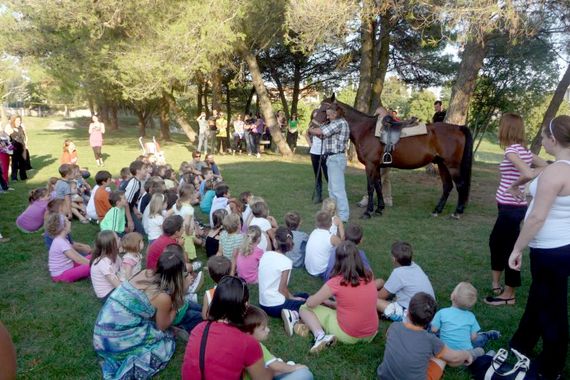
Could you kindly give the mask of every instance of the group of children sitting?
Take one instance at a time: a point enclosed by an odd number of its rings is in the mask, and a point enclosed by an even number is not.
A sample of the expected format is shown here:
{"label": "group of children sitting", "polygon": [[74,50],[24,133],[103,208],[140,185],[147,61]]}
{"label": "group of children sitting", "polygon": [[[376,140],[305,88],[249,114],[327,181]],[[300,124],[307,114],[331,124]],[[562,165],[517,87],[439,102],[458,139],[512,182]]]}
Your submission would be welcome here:
{"label": "group of children sitting", "polygon": [[[192,161],[181,163],[178,177],[169,165],[157,166],[141,157],[122,170],[120,180],[114,180],[109,171],[98,171],[95,176],[96,185],[91,189],[75,165],[60,165],[60,179],[50,179],[47,187],[30,191],[30,205],[15,221],[24,232],[38,231],[44,226],[44,240],[49,253],[48,267],[53,281],[72,282],[90,276],[96,296],[104,302],[115,288],[141,270],[146,238],[147,244],[145,267],[153,269],[167,246],[174,243],[182,247],[195,273],[194,293],[202,282],[201,264],[197,259],[197,247],[203,247],[208,258],[207,271],[215,284],[227,275],[239,276],[248,286],[259,286],[259,309],[253,308],[245,320],[249,332],[262,341],[267,335],[257,327],[268,326],[263,316],[282,318],[287,335],[315,336],[310,352],[316,353],[338,341],[348,344],[371,342],[378,333],[379,316],[395,322],[388,329],[384,358],[376,373],[383,379],[441,378],[445,364],[455,365],[468,364],[484,353],[482,348],[488,340],[500,337],[497,331],[482,332],[471,309],[477,299],[477,291],[470,283],[459,283],[451,295],[452,306],[437,312],[431,281],[414,259],[411,244],[399,241],[393,244],[391,251],[394,268],[386,281],[376,277],[363,250],[358,248],[363,238],[363,228],[354,224],[343,225],[336,213],[336,202],[331,198],[324,200],[321,210],[316,213],[314,230],[309,234],[300,230],[302,219],[297,211],[286,212],[281,224],[272,216],[265,200],[246,191],[233,198],[212,157],[206,162],[200,161],[200,152],[194,152]],[[85,223],[96,220],[101,230],[96,237],[94,248],[72,240],[70,220],[74,217]],[[289,284],[292,271],[304,270],[310,275],[323,280],[323,285],[316,293],[292,292]],[[302,368],[272,359],[265,364],[280,374]],[[205,290],[201,315],[207,319],[209,306],[216,288]],[[198,206],[206,217],[200,222],[193,208]]]}

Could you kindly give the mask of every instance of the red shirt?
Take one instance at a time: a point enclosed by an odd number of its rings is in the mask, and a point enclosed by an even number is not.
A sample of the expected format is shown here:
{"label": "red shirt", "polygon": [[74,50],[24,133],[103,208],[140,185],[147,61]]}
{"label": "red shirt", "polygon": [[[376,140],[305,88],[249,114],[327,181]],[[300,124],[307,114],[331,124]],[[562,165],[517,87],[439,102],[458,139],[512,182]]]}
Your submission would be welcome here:
{"label": "red shirt", "polygon": [[[219,322],[213,322],[210,327],[207,339],[204,364],[206,379],[241,379],[245,369],[264,357],[259,343],[250,335],[242,332],[235,327]],[[208,322],[202,322],[192,330],[186,348],[182,369],[182,380],[200,379],[199,355],[202,335]]]}
{"label": "red shirt", "polygon": [[352,337],[357,338],[369,337],[377,332],[379,321],[376,306],[376,302],[378,294],[375,282],[372,280],[366,284],[362,279],[359,286],[353,288],[351,285],[345,286],[340,285],[342,278],[341,276],[335,276],[326,282],[336,299],[337,303],[337,318],[339,326],[343,331]]}
{"label": "red shirt", "polygon": [[95,193],[94,198],[94,203],[96,211],[99,221],[102,221],[106,214],[112,207],[109,201],[109,193],[105,187],[100,186]]}
{"label": "red shirt", "polygon": [[146,269],[156,270],[157,264],[160,256],[168,245],[173,244],[178,244],[175,238],[168,236],[163,234],[150,245],[147,251],[146,265]]}

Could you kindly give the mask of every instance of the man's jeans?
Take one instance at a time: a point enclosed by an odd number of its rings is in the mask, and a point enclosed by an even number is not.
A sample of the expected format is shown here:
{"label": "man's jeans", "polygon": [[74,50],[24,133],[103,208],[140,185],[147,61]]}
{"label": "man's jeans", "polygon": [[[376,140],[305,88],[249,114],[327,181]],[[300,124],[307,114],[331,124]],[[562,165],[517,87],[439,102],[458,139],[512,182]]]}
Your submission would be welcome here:
{"label": "man's jeans", "polygon": [[345,172],[347,164],[347,159],[345,153],[329,155],[327,159],[328,187],[329,196],[337,201],[337,211],[340,218],[345,223],[349,218],[349,206],[345,186]]}
{"label": "man's jeans", "polygon": [[204,154],[207,154],[208,148],[208,132],[207,130],[205,131],[201,131],[199,132],[198,141],[198,145],[197,150],[200,152],[202,152],[202,148],[204,148]]}

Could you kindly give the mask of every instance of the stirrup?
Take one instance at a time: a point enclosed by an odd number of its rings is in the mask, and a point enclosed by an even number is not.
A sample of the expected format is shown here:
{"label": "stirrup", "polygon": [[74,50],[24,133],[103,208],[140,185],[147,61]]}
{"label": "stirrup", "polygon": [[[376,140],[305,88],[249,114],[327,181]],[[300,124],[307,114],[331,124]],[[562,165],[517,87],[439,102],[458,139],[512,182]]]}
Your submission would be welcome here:
{"label": "stirrup", "polygon": [[391,153],[387,152],[385,152],[382,159],[383,159],[383,164],[391,164],[392,162],[392,157]]}

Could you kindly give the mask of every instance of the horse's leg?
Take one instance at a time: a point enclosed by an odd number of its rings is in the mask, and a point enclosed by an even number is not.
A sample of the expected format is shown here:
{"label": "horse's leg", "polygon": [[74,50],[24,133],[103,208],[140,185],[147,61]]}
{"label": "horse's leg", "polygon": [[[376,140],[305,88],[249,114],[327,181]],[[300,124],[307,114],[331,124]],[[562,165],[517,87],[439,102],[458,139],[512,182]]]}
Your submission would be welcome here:
{"label": "horse's leg", "polygon": [[371,218],[371,214],[373,210],[374,190],[374,180],[373,170],[369,167],[371,166],[366,166],[367,185],[367,189],[368,199],[366,210],[360,218],[367,219]]}
{"label": "horse's leg", "polygon": [[468,197],[468,188],[461,177],[458,169],[451,169],[450,172],[458,194],[458,200],[455,212],[450,216],[458,220],[463,213],[467,203]]}
{"label": "horse's leg", "polygon": [[442,183],[443,192],[441,197],[432,214],[432,216],[438,216],[442,212],[450,193],[453,188],[453,183],[451,175],[448,168],[443,163],[439,162],[438,165],[439,172]]}
{"label": "horse's leg", "polygon": [[391,167],[386,167],[380,169],[381,186],[383,197],[384,202],[387,207],[392,207],[393,205],[392,195],[391,176]]}
{"label": "horse's leg", "polygon": [[[384,198],[382,190],[382,169],[378,168],[377,171],[377,175],[375,179],[373,184],[378,198],[378,206],[375,212],[376,214],[381,215],[383,214],[383,209],[384,211],[385,205]],[[384,174],[389,175],[389,171]]]}

